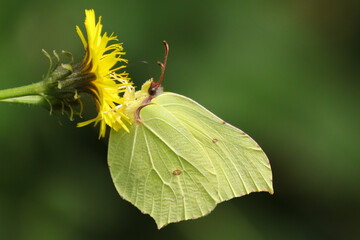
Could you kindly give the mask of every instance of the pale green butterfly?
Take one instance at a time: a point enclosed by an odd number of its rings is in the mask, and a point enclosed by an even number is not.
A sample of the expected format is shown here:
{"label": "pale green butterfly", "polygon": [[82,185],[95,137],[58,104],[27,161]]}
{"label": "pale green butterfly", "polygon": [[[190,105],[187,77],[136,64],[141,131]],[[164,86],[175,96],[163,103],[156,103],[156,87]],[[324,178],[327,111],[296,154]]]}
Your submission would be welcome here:
{"label": "pale green butterfly", "polygon": [[219,118],[196,102],[184,96],[174,93],[162,92],[161,84],[167,60],[168,46],[164,40],[166,48],[164,64],[159,63],[162,67],[162,73],[159,81],[148,80],[135,95],[135,99],[129,103],[127,112],[133,123],[129,129],[130,133],[111,130],[108,154],[108,162],[112,178],[120,196],[129,201],[143,212],[150,215],[156,222],[159,228],[173,222],[201,217],[212,211],[218,203],[254,192],[273,192],[271,167],[268,159],[257,143],[242,131]]}

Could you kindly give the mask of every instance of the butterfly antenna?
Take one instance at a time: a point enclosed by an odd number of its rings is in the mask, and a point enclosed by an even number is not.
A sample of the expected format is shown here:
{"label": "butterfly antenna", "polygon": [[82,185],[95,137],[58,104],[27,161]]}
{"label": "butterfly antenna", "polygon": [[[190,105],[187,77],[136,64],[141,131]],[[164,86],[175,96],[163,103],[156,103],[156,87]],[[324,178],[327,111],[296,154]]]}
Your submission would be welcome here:
{"label": "butterfly antenna", "polygon": [[156,95],[158,89],[161,85],[161,83],[163,79],[166,66],[169,49],[169,46],[166,41],[163,41],[163,43],[165,46],[165,54],[164,61],[163,63],[159,61],[158,60],[157,64],[160,65],[162,72],[161,70],[161,75],[159,79],[159,81],[152,81],[152,82],[148,90],[150,97],[150,98]]}
{"label": "butterfly antenna", "polygon": [[163,63],[159,61],[156,63],[161,66],[161,71],[162,69],[161,75],[158,82],[157,81],[158,86],[160,86],[163,79],[164,74],[166,67],[167,59],[169,50],[169,46],[167,42],[165,41],[163,41],[163,42],[165,46],[165,54],[164,61]]}

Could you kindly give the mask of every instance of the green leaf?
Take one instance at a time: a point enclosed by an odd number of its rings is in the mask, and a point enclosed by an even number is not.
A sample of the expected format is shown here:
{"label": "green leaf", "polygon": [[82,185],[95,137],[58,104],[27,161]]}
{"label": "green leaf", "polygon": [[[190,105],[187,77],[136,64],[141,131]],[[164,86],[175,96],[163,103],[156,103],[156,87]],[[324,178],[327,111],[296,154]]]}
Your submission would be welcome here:
{"label": "green leaf", "polygon": [[271,168],[268,159],[258,144],[242,131],[225,122],[189,98],[173,93],[164,93],[152,99],[150,104],[142,108],[139,115],[141,123],[134,123],[130,128],[130,133],[111,131],[108,155],[108,161],[111,174],[117,190],[122,197],[129,201],[142,211],[154,218],[159,228],[173,222],[201,217],[213,210],[218,203],[254,192],[264,191],[273,193]]}

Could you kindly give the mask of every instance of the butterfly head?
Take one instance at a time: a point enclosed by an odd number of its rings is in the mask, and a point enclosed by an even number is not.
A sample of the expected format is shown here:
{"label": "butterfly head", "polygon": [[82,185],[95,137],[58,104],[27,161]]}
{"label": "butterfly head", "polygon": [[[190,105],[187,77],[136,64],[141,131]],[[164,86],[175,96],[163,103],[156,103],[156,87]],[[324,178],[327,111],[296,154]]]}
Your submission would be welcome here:
{"label": "butterfly head", "polygon": [[127,107],[125,112],[128,117],[129,115],[130,122],[135,122],[138,117],[135,115],[138,115],[141,108],[145,106],[150,104],[151,100],[155,97],[163,93],[163,89],[161,83],[163,79],[166,66],[167,59],[169,47],[166,41],[163,41],[165,48],[165,53],[164,62],[157,62],[160,66],[162,71],[160,76],[159,81],[154,81],[153,78],[150,79],[143,84],[140,90],[135,92],[131,92],[128,97],[125,97],[125,104]]}

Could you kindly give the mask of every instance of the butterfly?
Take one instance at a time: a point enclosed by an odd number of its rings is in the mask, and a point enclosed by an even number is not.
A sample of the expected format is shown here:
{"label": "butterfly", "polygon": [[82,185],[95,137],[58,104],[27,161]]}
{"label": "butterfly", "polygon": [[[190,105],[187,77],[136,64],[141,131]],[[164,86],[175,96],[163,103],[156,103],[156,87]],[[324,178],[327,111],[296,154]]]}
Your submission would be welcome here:
{"label": "butterfly", "polygon": [[155,221],[159,228],[173,222],[202,217],[212,211],[218,203],[254,192],[266,192],[273,193],[272,172],[268,158],[258,144],[249,136],[241,130],[224,121],[190,98],[172,92],[163,92],[161,84],[164,74],[169,49],[168,45],[164,40],[165,48],[165,63],[157,62],[162,68],[162,73],[159,81],[149,79],[135,95],[128,105],[133,124],[129,128],[129,132],[112,130],[110,134],[108,153],[108,163],[113,181],[120,196],[134,205],[144,213],[149,214]]}

